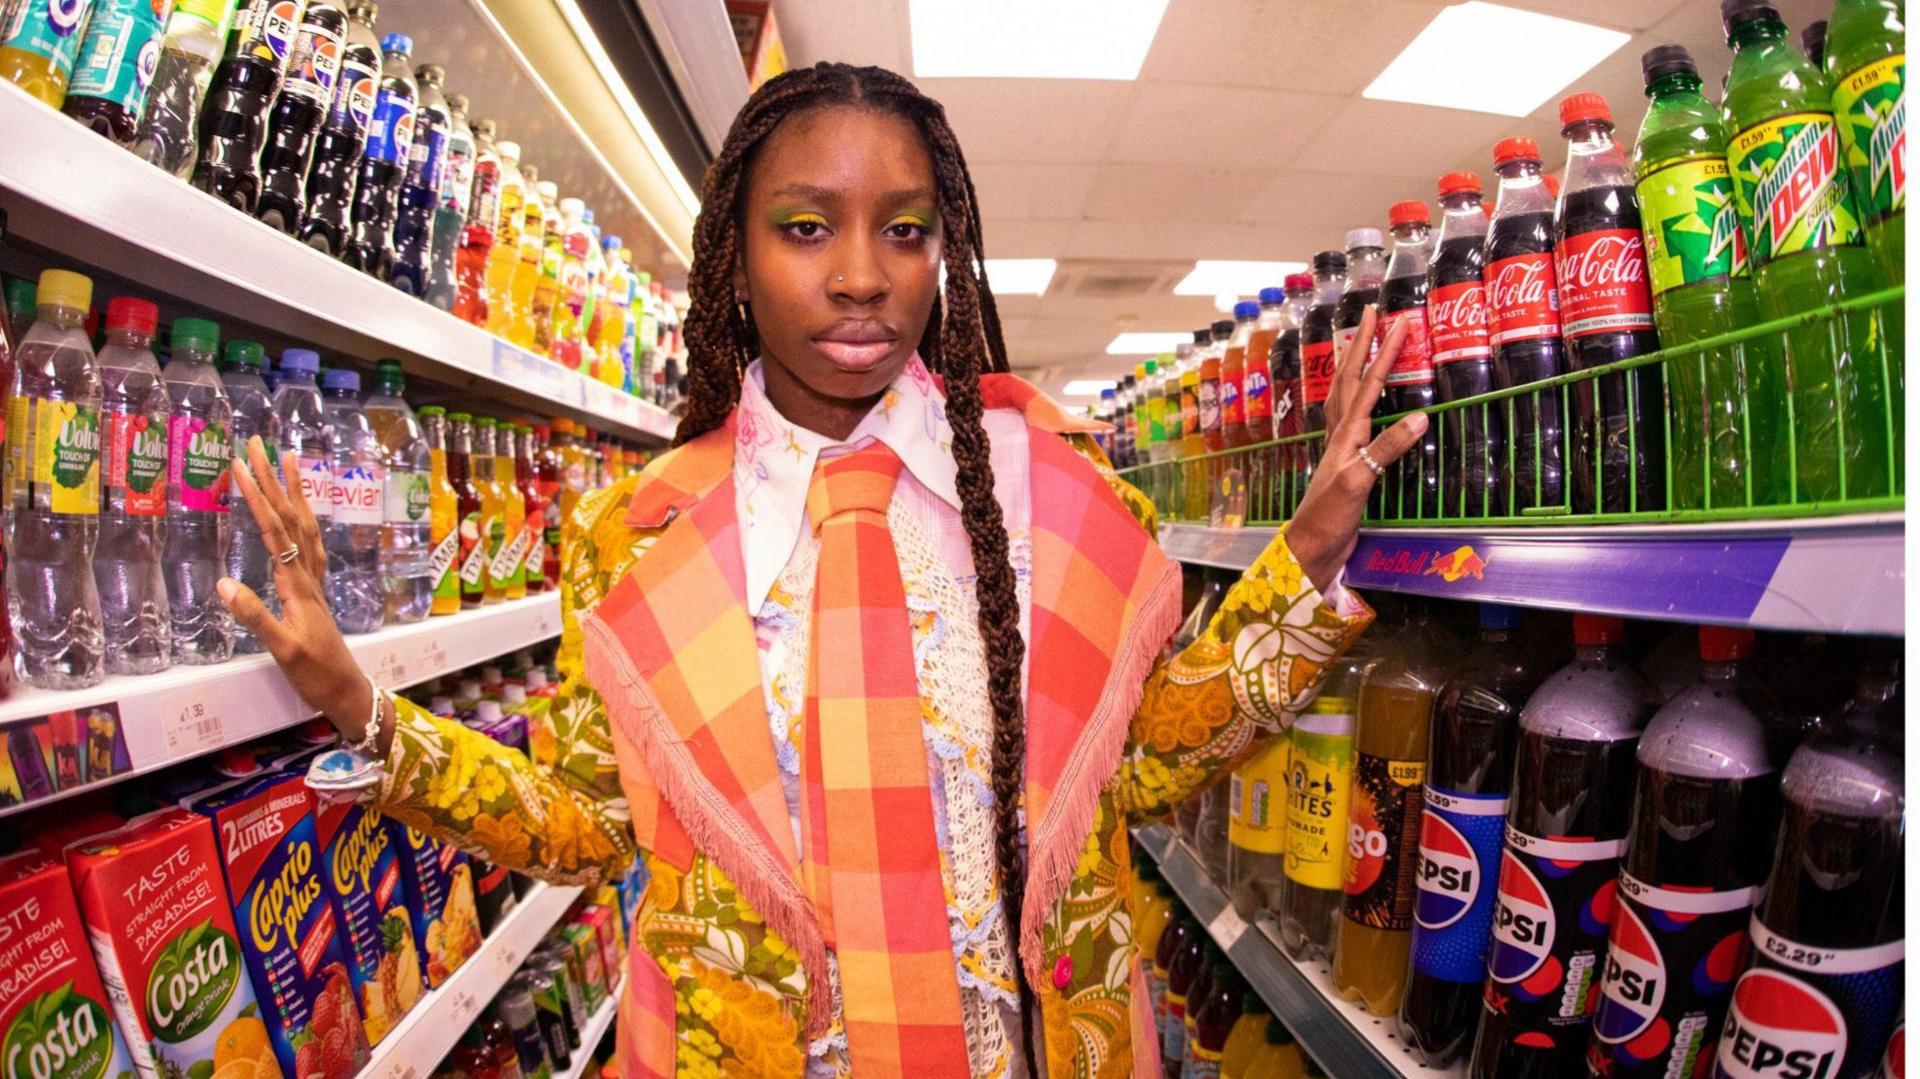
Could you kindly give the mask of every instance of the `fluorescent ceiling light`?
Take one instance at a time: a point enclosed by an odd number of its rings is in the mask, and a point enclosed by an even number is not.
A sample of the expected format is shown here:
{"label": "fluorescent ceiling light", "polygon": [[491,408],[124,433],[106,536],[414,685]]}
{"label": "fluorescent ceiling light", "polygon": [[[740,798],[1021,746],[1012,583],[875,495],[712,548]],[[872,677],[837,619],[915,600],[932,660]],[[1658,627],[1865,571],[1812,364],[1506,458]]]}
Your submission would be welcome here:
{"label": "fluorescent ceiling light", "polygon": [[1365,98],[1420,104],[1517,117],[1529,115],[1630,40],[1628,34],[1566,19],[1474,0],[1444,8],[1362,93]]}
{"label": "fluorescent ceiling light", "polygon": [[1174,351],[1179,344],[1193,342],[1192,332],[1127,332],[1119,334],[1105,349],[1108,355],[1156,355],[1160,353]]}
{"label": "fluorescent ceiling light", "polygon": [[1062,392],[1064,396],[1088,397],[1086,396],[1098,397],[1103,391],[1115,388],[1116,384],[1114,380],[1086,379],[1068,381]]}
{"label": "fluorescent ceiling light", "polygon": [[1199,295],[1219,298],[1228,294],[1253,297],[1261,288],[1281,286],[1285,276],[1307,270],[1307,264],[1298,262],[1216,260],[1198,260],[1190,273],[1174,287],[1175,295]]}
{"label": "fluorescent ceiling light", "polygon": [[921,78],[938,77],[1055,78],[1121,80],[1136,80],[1169,1],[1165,0],[909,0],[914,75]]}
{"label": "fluorescent ceiling light", "polygon": [[1057,266],[1056,260],[1048,258],[1017,259],[986,259],[985,266],[989,282],[994,295],[1044,295]]}

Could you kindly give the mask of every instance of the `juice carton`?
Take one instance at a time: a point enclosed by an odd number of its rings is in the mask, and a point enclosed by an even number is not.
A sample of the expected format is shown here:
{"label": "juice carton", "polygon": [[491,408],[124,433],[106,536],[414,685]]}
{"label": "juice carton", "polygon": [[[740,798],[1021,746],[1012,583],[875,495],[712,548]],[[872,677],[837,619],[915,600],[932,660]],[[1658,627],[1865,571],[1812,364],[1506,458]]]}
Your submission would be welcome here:
{"label": "juice carton", "polygon": [[400,826],[369,808],[351,802],[316,800],[315,821],[321,857],[321,874],[338,918],[352,986],[357,994],[367,1043],[377,1045],[424,994],[424,965],[414,940],[412,915],[406,905],[401,865],[405,836]]}
{"label": "juice carton", "polygon": [[0,858],[0,1071],[8,1079],[116,1079],[133,1073],[124,1038],[109,1015],[109,1000],[98,974],[64,863],[37,850]]}
{"label": "juice carton", "polygon": [[623,968],[618,920],[610,906],[596,903],[583,909],[576,917],[575,921],[591,931],[598,951],[603,984],[609,993],[616,991]]}
{"label": "juice carton", "polygon": [[216,1074],[235,1062],[249,1062],[253,1079],[279,1079],[281,1072],[248,978],[231,909],[225,898],[214,826],[204,818],[182,809],[165,809],[137,818],[119,829],[80,841],[67,849],[66,861],[99,970],[136,1071],[146,1079]]}
{"label": "juice carton", "polygon": [[587,922],[576,920],[563,927],[558,936],[572,952],[575,970],[580,973],[582,994],[588,1018],[596,1013],[608,995],[608,981],[596,932],[593,926]]}
{"label": "juice carton", "polygon": [[400,862],[407,904],[413,919],[415,942],[424,959],[429,987],[438,987],[478,949],[481,939],[470,858],[455,848],[441,844],[411,827],[406,827]]}
{"label": "juice carton", "polygon": [[226,895],[241,929],[239,944],[263,1004],[262,1015],[282,1072],[297,1079],[349,1076],[366,1063],[369,1051],[338,933],[338,919],[326,894],[311,798],[302,778],[277,772],[266,772],[196,795],[190,808],[212,820],[217,830],[225,869]]}

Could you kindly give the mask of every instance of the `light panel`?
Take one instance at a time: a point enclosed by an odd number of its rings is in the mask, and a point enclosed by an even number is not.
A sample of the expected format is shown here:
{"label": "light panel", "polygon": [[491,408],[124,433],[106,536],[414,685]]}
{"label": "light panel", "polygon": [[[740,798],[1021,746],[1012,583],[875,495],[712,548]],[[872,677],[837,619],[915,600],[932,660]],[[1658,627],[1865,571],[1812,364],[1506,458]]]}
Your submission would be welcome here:
{"label": "light panel", "polygon": [[1065,396],[1084,397],[1098,397],[1103,391],[1115,388],[1117,383],[1113,380],[1089,379],[1079,379],[1068,382],[1061,393]]}
{"label": "light panel", "polygon": [[1160,353],[1174,351],[1179,344],[1193,342],[1192,331],[1180,332],[1124,332],[1116,336],[1106,349],[1107,355],[1156,355]]}
{"label": "light panel", "polygon": [[[1304,262],[1225,260],[1198,260],[1187,276],[1174,287],[1175,295],[1213,296],[1218,304],[1227,295],[1253,297],[1261,288],[1281,286],[1286,275],[1306,271],[1307,266]],[[1222,310],[1231,310],[1230,302]]]}
{"label": "light panel", "polygon": [[1017,295],[1040,296],[1044,294],[1056,270],[1056,260],[1048,258],[999,259],[985,259],[985,268],[992,291],[996,296]]}
{"label": "light panel", "polygon": [[1363,92],[1365,98],[1427,105],[1515,117],[1528,116],[1630,40],[1626,33],[1571,20],[1475,0],[1443,8],[1426,27]]}
{"label": "light panel", "polygon": [[909,0],[914,75],[919,78],[944,77],[1045,78],[1136,80],[1169,0]]}

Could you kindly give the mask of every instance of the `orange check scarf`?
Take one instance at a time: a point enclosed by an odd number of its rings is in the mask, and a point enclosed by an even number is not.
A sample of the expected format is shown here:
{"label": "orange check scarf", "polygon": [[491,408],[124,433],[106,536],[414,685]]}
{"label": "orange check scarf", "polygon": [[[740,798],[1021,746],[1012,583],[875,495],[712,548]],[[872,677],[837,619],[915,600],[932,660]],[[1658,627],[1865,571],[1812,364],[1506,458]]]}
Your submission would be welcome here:
{"label": "orange check scarf", "polygon": [[968,1075],[969,1067],[932,804],[911,624],[886,510],[903,463],[889,447],[877,445],[818,464],[809,489],[806,507],[820,542],[801,751],[801,878],[839,966],[845,1031],[854,1072],[861,1075]]}

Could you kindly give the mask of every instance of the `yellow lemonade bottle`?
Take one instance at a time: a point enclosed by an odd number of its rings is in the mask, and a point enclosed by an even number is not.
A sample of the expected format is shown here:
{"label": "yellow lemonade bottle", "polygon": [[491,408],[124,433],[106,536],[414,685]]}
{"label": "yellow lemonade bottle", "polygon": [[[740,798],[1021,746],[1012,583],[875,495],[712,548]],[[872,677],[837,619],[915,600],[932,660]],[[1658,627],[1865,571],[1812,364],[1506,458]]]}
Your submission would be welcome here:
{"label": "yellow lemonade bottle", "polygon": [[429,498],[432,598],[430,615],[454,614],[460,610],[460,587],[455,564],[458,552],[458,498],[449,478],[447,462],[447,415],[442,406],[425,406],[417,413],[429,448],[431,464]]}
{"label": "yellow lemonade bottle", "polygon": [[485,288],[488,314],[487,329],[498,336],[508,337],[514,310],[512,286],[518,262],[526,192],[525,179],[519,167],[520,147],[513,141],[500,141],[494,145],[499,161],[499,172],[494,243],[488,254],[485,275]]}
{"label": "yellow lemonade bottle", "polygon": [[503,547],[506,535],[504,498],[498,483],[494,463],[494,438],[497,422],[491,417],[476,417],[474,421],[473,445],[471,458],[473,481],[481,496],[481,542],[485,548],[483,578],[484,585],[483,602],[490,604],[502,601],[505,597],[505,583],[494,578],[491,570]]}
{"label": "yellow lemonade bottle", "polygon": [[511,279],[509,340],[524,349],[536,350],[536,322],[533,305],[534,295],[539,282],[544,249],[544,223],[546,215],[537,180],[537,169],[531,165],[522,167],[523,183],[522,189],[523,207],[515,265]]}

